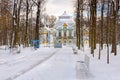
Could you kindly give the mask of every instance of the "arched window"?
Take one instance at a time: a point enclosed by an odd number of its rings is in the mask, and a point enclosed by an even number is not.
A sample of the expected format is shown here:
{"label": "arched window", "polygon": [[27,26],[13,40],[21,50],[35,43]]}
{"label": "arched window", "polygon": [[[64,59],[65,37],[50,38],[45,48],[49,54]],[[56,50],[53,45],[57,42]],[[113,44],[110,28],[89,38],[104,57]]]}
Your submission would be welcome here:
{"label": "arched window", "polygon": [[61,31],[59,31],[59,37],[61,37]]}
{"label": "arched window", "polygon": [[74,38],[76,36],[76,32],[74,30]]}
{"label": "arched window", "polygon": [[69,43],[72,43],[72,41],[69,41]]}
{"label": "arched window", "polygon": [[66,37],[66,31],[64,31],[64,37]]}
{"label": "arched window", "polygon": [[69,31],[69,37],[72,37],[72,31]]}

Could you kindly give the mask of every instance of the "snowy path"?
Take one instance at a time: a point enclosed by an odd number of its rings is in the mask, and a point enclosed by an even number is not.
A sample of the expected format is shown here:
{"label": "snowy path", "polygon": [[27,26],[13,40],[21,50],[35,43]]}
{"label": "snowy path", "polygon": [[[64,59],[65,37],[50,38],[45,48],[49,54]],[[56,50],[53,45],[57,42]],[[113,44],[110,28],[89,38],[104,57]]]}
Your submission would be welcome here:
{"label": "snowy path", "polygon": [[[52,47],[53,48],[41,47],[40,49],[36,50],[26,49],[22,50],[21,54],[11,54],[6,52],[8,51],[0,50],[0,80],[120,80],[120,47],[118,47],[118,55],[116,56],[113,55],[115,54],[110,54],[110,64],[107,64],[106,61],[106,48],[103,48],[105,49],[101,51],[102,55],[101,56],[101,60],[98,60],[98,50],[99,49],[95,50],[95,55],[94,59],[90,53],[90,51],[89,46],[85,46],[85,48],[84,52],[79,50],[77,55],[74,55],[71,47],[64,47],[61,49],[55,49]],[[84,61],[84,55],[86,55],[90,57],[89,71],[86,71],[84,66],[81,62],[81,64],[77,63],[80,61]]]}
{"label": "snowy path", "polygon": [[72,53],[72,49],[68,47],[65,47],[63,48],[54,55],[48,60],[41,64],[35,68],[24,74],[25,75],[20,76],[16,79],[14,80],[76,80],[76,71],[75,67],[76,69],[75,63],[74,56],[73,58],[74,54]]}
{"label": "snowy path", "polygon": [[35,51],[34,51],[30,49],[23,50],[23,51],[22,53],[17,55],[18,54],[14,55],[16,54],[13,55],[9,53],[2,53],[0,57],[1,64],[0,65],[0,80],[12,80],[18,77],[23,74],[32,69],[44,61],[48,59],[55,54],[56,51],[58,51],[58,49],[56,50],[53,48],[41,48],[39,49]]}

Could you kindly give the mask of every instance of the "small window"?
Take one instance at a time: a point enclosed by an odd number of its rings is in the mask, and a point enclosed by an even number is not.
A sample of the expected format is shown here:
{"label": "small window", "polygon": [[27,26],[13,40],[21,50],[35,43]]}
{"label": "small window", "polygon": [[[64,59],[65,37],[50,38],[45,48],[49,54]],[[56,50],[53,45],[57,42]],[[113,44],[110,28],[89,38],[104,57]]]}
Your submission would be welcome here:
{"label": "small window", "polygon": [[66,37],[66,32],[64,32],[64,37]]}
{"label": "small window", "polygon": [[66,45],[66,41],[64,41],[64,45]]}
{"label": "small window", "polygon": [[61,41],[58,42],[61,43]]}
{"label": "small window", "polygon": [[66,43],[66,41],[63,42]]}
{"label": "small window", "polygon": [[61,37],[61,31],[59,31],[59,37]]}

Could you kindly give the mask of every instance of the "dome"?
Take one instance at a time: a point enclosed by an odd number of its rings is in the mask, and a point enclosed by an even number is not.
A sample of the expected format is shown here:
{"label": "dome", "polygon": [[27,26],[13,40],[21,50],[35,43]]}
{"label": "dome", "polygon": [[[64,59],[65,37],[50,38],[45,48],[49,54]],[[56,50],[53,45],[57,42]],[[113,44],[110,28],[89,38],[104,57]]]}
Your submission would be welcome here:
{"label": "dome", "polygon": [[64,11],[64,12],[60,17],[59,15],[59,19],[70,19],[72,17],[70,16],[66,13],[66,11]]}
{"label": "dome", "polygon": [[56,20],[55,27],[56,29],[61,27],[61,28],[65,26],[63,26],[65,22],[68,28],[76,26],[75,25],[75,23],[71,16],[69,16],[66,12],[66,11],[60,16],[59,17],[57,21]]}

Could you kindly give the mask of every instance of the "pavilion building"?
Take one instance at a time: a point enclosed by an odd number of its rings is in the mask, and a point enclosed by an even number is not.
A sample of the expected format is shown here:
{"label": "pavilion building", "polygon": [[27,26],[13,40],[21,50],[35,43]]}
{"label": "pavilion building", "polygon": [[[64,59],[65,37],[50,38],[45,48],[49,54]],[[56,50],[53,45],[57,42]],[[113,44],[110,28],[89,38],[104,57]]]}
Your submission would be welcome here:
{"label": "pavilion building", "polygon": [[70,45],[74,43],[75,43],[76,36],[76,32],[75,23],[72,17],[67,14],[66,11],[60,16],[59,17],[55,24],[54,28],[56,31],[56,32],[54,36],[56,39],[55,38],[56,42],[57,42],[61,43],[65,45],[68,45],[66,44]]}

